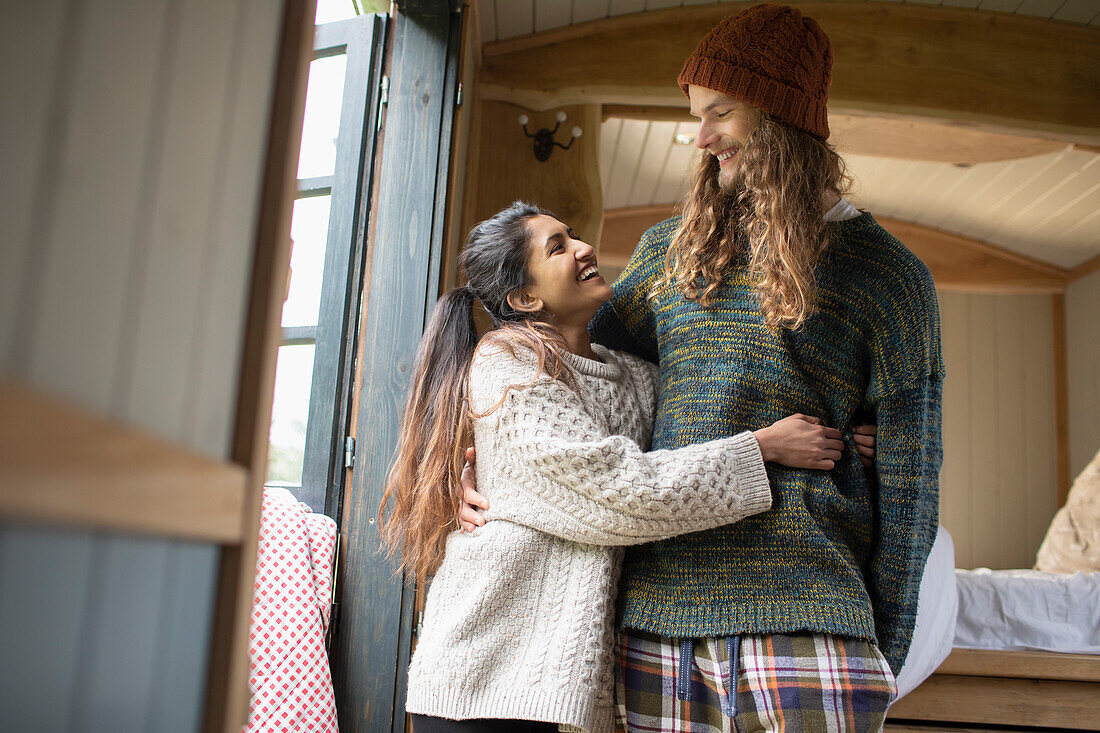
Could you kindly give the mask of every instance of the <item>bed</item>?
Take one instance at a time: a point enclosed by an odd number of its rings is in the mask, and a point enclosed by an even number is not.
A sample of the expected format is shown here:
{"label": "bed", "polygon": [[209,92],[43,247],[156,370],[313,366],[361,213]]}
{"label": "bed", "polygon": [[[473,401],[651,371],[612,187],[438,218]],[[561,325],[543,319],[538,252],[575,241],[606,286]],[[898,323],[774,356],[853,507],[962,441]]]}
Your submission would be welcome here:
{"label": "bed", "polygon": [[888,733],[946,730],[941,724],[979,724],[983,726],[961,730],[1006,730],[997,726],[1100,730],[1100,573],[1053,574],[1027,570],[994,571],[981,569],[972,571],[956,571],[958,610],[952,651],[929,678],[896,702],[890,711]]}

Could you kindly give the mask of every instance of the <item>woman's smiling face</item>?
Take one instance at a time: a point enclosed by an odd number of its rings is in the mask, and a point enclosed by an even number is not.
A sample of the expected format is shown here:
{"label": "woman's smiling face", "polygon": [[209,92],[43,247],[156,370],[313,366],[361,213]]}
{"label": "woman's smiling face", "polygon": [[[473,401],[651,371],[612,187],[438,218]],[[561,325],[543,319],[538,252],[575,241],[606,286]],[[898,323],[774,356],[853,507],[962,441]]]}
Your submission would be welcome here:
{"label": "woman's smiling face", "polygon": [[527,220],[529,250],[527,267],[530,283],[523,289],[528,305],[544,312],[559,326],[585,326],[613,293],[597,270],[594,248],[578,239],[572,229],[553,217],[539,215]]}

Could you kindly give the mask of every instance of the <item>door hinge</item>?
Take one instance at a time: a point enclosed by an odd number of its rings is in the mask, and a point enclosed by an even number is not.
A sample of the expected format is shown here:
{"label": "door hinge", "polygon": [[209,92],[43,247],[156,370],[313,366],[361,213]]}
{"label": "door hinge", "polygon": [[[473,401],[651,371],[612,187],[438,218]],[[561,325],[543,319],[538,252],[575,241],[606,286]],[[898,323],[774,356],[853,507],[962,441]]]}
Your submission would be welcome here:
{"label": "door hinge", "polygon": [[376,125],[375,134],[379,133],[382,125],[383,115],[382,113],[384,108],[387,107],[389,98],[389,80],[388,76],[382,76],[381,81],[381,85],[379,99],[379,108],[376,117]]}
{"label": "door hinge", "polygon": [[457,86],[456,99],[456,106],[461,107],[463,102],[463,85],[460,81]]}
{"label": "door hinge", "polygon": [[351,468],[354,466],[355,452],[355,438],[351,436],[346,436],[345,442],[344,468]]}

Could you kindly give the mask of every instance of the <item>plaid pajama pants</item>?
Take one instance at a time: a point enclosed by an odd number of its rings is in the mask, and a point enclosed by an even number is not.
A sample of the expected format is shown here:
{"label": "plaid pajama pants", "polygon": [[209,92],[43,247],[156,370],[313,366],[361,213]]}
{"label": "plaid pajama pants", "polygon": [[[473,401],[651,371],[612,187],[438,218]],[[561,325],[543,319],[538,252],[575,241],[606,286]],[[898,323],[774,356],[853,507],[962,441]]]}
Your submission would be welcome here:
{"label": "plaid pajama pants", "polygon": [[617,654],[616,697],[618,711],[615,729],[620,733],[753,733],[769,731],[788,733],[874,733],[882,729],[887,708],[897,693],[891,668],[872,642],[822,634],[774,635],[749,635],[717,638],[673,639],[628,629],[620,633]]}

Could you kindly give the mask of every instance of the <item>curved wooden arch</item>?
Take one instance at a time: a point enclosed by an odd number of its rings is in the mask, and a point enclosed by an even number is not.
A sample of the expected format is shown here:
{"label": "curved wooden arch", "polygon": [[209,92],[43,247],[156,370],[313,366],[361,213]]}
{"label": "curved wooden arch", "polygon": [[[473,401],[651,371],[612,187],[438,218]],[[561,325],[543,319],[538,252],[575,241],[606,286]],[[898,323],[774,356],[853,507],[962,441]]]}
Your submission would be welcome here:
{"label": "curved wooden arch", "polygon": [[[942,121],[984,129],[1097,145],[1100,139],[1100,28],[981,10],[867,2],[791,2],[823,25],[833,42],[835,59],[829,109],[834,113]],[[611,104],[683,106],[685,101],[674,81],[684,59],[713,24],[751,2],[681,7],[613,17],[484,45],[479,90],[483,98],[505,100],[537,110],[569,104]]]}

